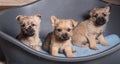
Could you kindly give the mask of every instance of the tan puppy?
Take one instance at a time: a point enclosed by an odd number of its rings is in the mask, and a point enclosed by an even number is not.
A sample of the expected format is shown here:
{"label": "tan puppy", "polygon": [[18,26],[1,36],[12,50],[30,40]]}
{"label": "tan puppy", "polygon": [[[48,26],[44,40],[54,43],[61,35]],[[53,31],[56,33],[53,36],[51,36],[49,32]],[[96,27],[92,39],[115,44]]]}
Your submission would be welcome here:
{"label": "tan puppy", "polygon": [[54,27],[54,31],[48,34],[46,38],[43,46],[45,50],[49,51],[51,55],[56,56],[58,55],[58,52],[63,52],[64,51],[67,57],[74,57],[73,53],[71,53],[75,51],[74,47],[73,49],[72,46],[71,40],[72,32],[73,26],[74,28],[77,24],[77,22],[73,20],[69,20],[68,18],[68,20],[62,19],[58,19],[54,16],[51,16],[52,27],[53,26]]}
{"label": "tan puppy", "polygon": [[17,39],[24,43],[26,45],[38,51],[40,51],[41,43],[40,39],[39,38],[39,31],[41,19],[41,15],[39,14],[35,14],[37,15],[29,16],[18,15],[16,18],[19,22],[21,30],[20,34],[17,36]]}
{"label": "tan puppy", "polygon": [[74,45],[85,47],[89,45],[91,49],[93,49],[97,50],[98,49],[96,45],[97,42],[101,42],[99,43],[102,44],[104,46],[108,45],[108,44],[104,39],[103,32],[108,21],[109,16],[110,12],[109,13],[110,7],[108,6],[104,8],[96,8],[90,11],[90,19],[86,20],[85,21],[80,23],[74,28],[73,33],[72,40]]}

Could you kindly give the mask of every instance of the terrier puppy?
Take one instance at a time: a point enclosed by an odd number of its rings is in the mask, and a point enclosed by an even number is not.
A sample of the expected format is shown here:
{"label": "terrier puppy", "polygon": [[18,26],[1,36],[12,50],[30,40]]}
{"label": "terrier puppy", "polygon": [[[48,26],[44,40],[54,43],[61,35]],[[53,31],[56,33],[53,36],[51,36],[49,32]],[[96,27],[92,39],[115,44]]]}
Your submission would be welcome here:
{"label": "terrier puppy", "polygon": [[86,21],[80,23],[74,28],[73,33],[72,40],[74,45],[79,46],[85,47],[89,45],[91,49],[97,50],[98,49],[96,45],[97,41],[98,42],[104,46],[107,46],[108,44],[104,39],[103,33],[106,25],[108,21],[110,12],[109,13],[110,7],[108,6],[104,8],[96,8],[90,11],[90,17],[88,20],[84,20]]}
{"label": "terrier puppy", "polygon": [[58,52],[63,52],[64,51],[67,57],[74,57],[73,53],[71,53],[75,51],[74,47],[73,49],[72,47],[71,38],[72,34],[72,30],[77,24],[77,22],[73,20],[69,20],[68,18],[68,20],[62,19],[57,19],[55,16],[51,16],[52,27],[53,26],[54,27],[54,31],[48,34],[44,42],[43,47],[45,50],[49,51],[51,55],[56,56],[58,55]]}
{"label": "terrier puppy", "polygon": [[19,23],[21,30],[20,34],[16,37],[16,38],[26,45],[38,51],[40,51],[41,44],[41,40],[39,38],[39,31],[41,20],[41,15],[39,14],[35,14],[37,15],[29,16],[18,15],[16,18],[19,22]]}

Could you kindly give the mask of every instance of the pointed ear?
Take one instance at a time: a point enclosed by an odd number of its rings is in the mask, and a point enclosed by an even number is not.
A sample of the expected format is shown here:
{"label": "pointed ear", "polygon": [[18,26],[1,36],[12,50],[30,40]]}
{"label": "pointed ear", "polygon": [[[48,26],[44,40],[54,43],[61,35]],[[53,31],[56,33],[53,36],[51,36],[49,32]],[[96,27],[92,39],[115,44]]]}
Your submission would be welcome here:
{"label": "pointed ear", "polygon": [[23,18],[25,17],[23,15],[19,15],[15,18],[19,21]]}
{"label": "pointed ear", "polygon": [[33,16],[36,16],[40,18],[41,20],[41,14],[36,14]]}
{"label": "pointed ear", "polygon": [[92,9],[94,10],[90,10],[89,15],[92,16],[95,12],[95,11],[97,8]]}
{"label": "pointed ear", "polygon": [[105,8],[107,13],[108,12],[110,11],[110,6],[106,6]]}
{"label": "pointed ear", "polygon": [[71,18],[72,26],[73,27],[77,26],[78,22],[72,19]]}
{"label": "pointed ear", "polygon": [[55,25],[58,21],[58,20],[55,16],[51,16],[51,20],[52,26],[56,26]]}

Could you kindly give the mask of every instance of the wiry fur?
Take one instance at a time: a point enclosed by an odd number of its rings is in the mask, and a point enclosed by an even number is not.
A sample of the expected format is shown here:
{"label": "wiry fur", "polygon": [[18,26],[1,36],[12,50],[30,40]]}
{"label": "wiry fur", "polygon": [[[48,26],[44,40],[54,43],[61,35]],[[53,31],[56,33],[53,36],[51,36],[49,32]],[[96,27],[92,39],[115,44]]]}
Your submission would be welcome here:
{"label": "wiry fur", "polygon": [[40,51],[41,45],[41,41],[39,37],[39,31],[41,19],[41,15],[39,14],[35,14],[37,15],[29,16],[18,15],[16,18],[19,22],[19,23],[21,30],[20,34],[17,36],[18,41],[19,40],[26,45],[38,51]]}
{"label": "wiry fur", "polygon": [[69,20],[68,18],[68,20],[62,19],[58,19],[54,16],[51,16],[52,27],[53,26],[54,27],[54,31],[48,34],[44,42],[44,45],[43,46],[45,50],[49,51],[51,55],[56,56],[58,55],[58,52],[65,52],[66,56],[69,57],[74,57],[73,53],[71,53],[75,51],[75,50],[72,46],[71,39],[72,35],[72,31],[73,27],[75,27],[77,24],[77,22],[73,20]]}
{"label": "wiry fur", "polygon": [[106,8],[96,8],[90,11],[90,19],[88,19],[80,23],[74,28],[73,33],[72,40],[73,44],[77,46],[84,47],[90,46],[91,49],[97,50],[98,49],[96,45],[97,41],[98,42],[103,45],[105,46],[109,44],[104,40],[104,38],[103,34],[106,24],[107,24],[110,12],[109,11],[110,8],[108,7],[104,7]]}

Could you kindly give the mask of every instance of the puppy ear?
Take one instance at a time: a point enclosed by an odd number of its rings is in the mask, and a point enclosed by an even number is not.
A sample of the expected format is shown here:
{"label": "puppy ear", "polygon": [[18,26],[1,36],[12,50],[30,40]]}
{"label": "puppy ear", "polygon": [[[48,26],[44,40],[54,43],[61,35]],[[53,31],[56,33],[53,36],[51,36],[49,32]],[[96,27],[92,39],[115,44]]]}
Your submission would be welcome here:
{"label": "puppy ear", "polygon": [[19,15],[15,18],[19,21],[23,18],[25,17],[23,15]]}
{"label": "puppy ear", "polygon": [[92,11],[91,9],[89,13],[90,15],[91,16],[96,12],[94,11],[98,8],[94,8]]}
{"label": "puppy ear", "polygon": [[105,8],[107,13],[108,12],[110,11],[110,6],[106,6]]}
{"label": "puppy ear", "polygon": [[74,20],[71,20],[72,24],[72,28],[73,27],[77,26],[78,22]]}
{"label": "puppy ear", "polygon": [[41,20],[41,14],[36,14],[33,16],[36,16],[40,18]]}
{"label": "puppy ear", "polygon": [[55,25],[58,21],[56,20],[58,20],[55,16],[51,16],[51,20],[52,26],[56,26]]}

